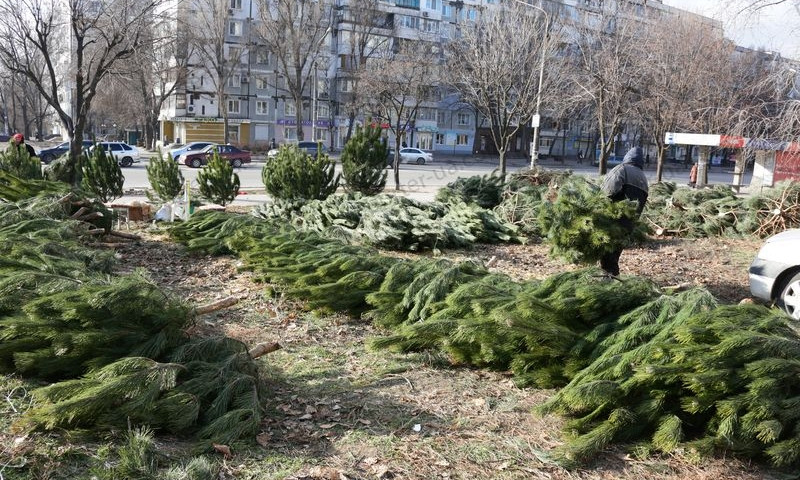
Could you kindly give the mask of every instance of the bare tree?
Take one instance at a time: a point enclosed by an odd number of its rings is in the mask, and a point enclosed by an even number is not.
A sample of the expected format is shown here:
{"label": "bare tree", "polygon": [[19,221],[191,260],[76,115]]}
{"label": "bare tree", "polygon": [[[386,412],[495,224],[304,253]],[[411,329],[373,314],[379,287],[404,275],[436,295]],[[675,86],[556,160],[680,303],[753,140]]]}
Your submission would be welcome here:
{"label": "bare tree", "polygon": [[45,132],[45,121],[49,111],[49,107],[31,82],[25,78],[13,75],[5,75],[0,82],[0,103],[2,107],[0,115],[0,121],[3,133],[22,132],[26,138],[40,138]]}
{"label": "bare tree", "polygon": [[98,96],[98,108],[102,110],[119,125],[131,127],[141,125],[144,145],[154,147],[158,134],[159,114],[163,106],[176,91],[179,85],[183,85],[186,78],[187,51],[180,51],[183,44],[176,35],[161,24],[155,24],[148,31],[142,45],[133,56],[115,66],[109,82]]}
{"label": "bare tree", "polygon": [[[77,162],[81,152],[81,142],[98,86],[117,62],[133,55],[140,44],[145,26],[150,23],[158,0],[113,0],[101,2],[85,0],[68,0],[60,3],[55,0],[0,0],[0,61],[13,74],[22,76],[29,80],[53,109],[68,132],[71,142],[70,156],[65,169],[66,181],[75,182],[77,178]],[[68,98],[72,100],[69,106],[62,101]]]}
{"label": "bare tree", "polygon": [[485,11],[475,24],[462,26],[460,37],[449,42],[447,62],[449,84],[460,94],[462,101],[470,105],[488,121],[492,139],[499,154],[499,169],[502,176],[506,174],[506,154],[514,137],[528,122],[534,112],[541,93],[547,90],[540,88],[538,75],[542,61],[553,53],[545,17],[539,11],[512,2],[507,5]]}
{"label": "bare tree", "polygon": [[379,8],[379,0],[350,0],[342,13],[342,20],[338,25],[340,37],[346,49],[346,55],[337,82],[347,82],[346,92],[337,93],[340,106],[349,119],[345,141],[350,139],[357,116],[361,114],[370,101],[370,92],[362,88],[360,82],[360,74],[366,68],[367,60],[378,52],[384,51],[390,42],[391,35],[395,28],[391,23],[387,23],[387,14]]}
{"label": "bare tree", "polygon": [[190,67],[208,78],[212,87],[211,91],[205,91],[202,86],[195,83],[191,85],[201,95],[209,95],[217,101],[219,115],[223,120],[223,137],[226,144],[229,139],[229,112],[226,91],[228,86],[233,84],[234,78],[241,73],[242,64],[249,54],[249,44],[230,40],[231,16],[229,12],[230,0],[192,0],[195,8],[193,14],[187,17],[185,31],[192,54],[189,60]]}
{"label": "bare tree", "polygon": [[303,124],[304,113],[303,102],[305,96],[310,94],[312,81],[316,81],[316,68],[324,63],[322,56],[322,47],[331,30],[331,12],[327,2],[315,0],[266,0],[260,9],[261,19],[258,28],[260,38],[270,49],[277,61],[277,70],[286,80],[286,89],[294,102],[298,141],[304,139]]}
{"label": "bare tree", "polygon": [[569,75],[569,81],[573,84],[572,95],[565,97],[564,101],[580,106],[591,106],[600,149],[599,174],[605,174],[608,157],[611,153],[616,139],[626,121],[632,118],[633,107],[640,94],[642,73],[638,67],[644,45],[641,39],[644,26],[623,1],[606,5],[596,17],[581,18],[569,29],[573,35],[569,40],[573,47],[567,61],[571,63],[572,71]]}
{"label": "bare tree", "polygon": [[[721,29],[713,30],[708,25],[694,21],[690,18],[670,16],[649,24],[646,39],[647,49],[646,54],[639,57],[639,68],[642,73],[641,92],[636,107],[638,122],[644,126],[648,133],[648,140],[657,146],[657,161],[656,180],[661,181],[664,169],[665,133],[688,128],[694,122],[693,113],[701,110],[708,94],[710,80],[731,74],[727,65],[731,61],[732,45],[723,38]],[[703,58],[704,62],[697,62],[696,58]]]}
{"label": "bare tree", "polygon": [[418,111],[424,105],[435,102],[436,98],[436,88],[440,83],[439,47],[420,41],[402,43],[400,47],[384,50],[381,54],[370,59],[360,77],[361,87],[370,92],[371,104],[370,109],[373,114],[373,119],[387,124],[394,139],[395,158],[393,163],[395,187],[398,191],[400,187],[399,171],[400,149],[406,133],[412,128]]}

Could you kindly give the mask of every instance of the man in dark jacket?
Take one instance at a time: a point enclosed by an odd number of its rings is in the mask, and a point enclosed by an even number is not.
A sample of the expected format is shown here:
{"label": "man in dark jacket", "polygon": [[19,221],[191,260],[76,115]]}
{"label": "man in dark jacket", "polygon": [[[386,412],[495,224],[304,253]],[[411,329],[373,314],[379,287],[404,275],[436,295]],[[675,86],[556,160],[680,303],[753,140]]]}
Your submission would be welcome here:
{"label": "man in dark jacket", "polygon": [[[644,161],[643,150],[639,147],[634,147],[629,150],[621,163],[611,170],[604,179],[602,189],[612,201],[618,201],[626,199],[638,202],[637,214],[641,214],[646,202],[649,191],[647,178],[643,171]],[[601,259],[601,267],[608,273],[615,276],[619,275],[619,259],[622,252],[622,248],[604,255]],[[632,232],[634,228],[634,223],[627,219],[622,219],[621,223],[628,231]]]}

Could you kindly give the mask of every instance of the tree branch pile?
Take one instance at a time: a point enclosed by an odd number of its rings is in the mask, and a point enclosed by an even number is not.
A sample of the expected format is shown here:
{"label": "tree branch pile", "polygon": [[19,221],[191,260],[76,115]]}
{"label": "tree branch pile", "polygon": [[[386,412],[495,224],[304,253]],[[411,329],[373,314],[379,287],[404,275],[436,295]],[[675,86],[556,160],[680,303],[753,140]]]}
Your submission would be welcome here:
{"label": "tree branch pile", "polygon": [[760,193],[753,193],[745,197],[738,197],[728,187],[720,185],[710,189],[701,189],[697,190],[678,188],[671,182],[653,185],[644,216],[656,235],[665,235],[695,238],[699,237],[752,235],[766,237],[790,228],[800,227],[800,186],[795,182],[783,182]]}
{"label": "tree branch pile", "polygon": [[[203,235],[221,242],[242,258],[246,268],[261,274],[263,280],[283,284],[288,294],[308,301],[310,308],[340,310],[367,318],[388,330],[385,337],[371,340],[371,348],[391,348],[402,351],[433,349],[448,355],[453,363],[512,371],[518,384],[545,387],[563,387],[545,409],[573,417],[566,430],[579,433],[554,454],[567,465],[583,461],[613,442],[636,442],[666,453],[682,446],[705,454],[723,450],[766,459],[777,465],[794,465],[800,461],[800,410],[796,408],[800,385],[796,359],[800,351],[800,336],[782,312],[757,305],[721,306],[704,288],[678,292],[657,289],[651,282],[637,277],[610,279],[594,268],[556,275],[544,280],[520,283],[470,262],[458,264],[443,260],[386,258],[369,248],[347,245],[266,221],[222,234],[215,228],[205,228]],[[203,213],[172,229],[185,243],[197,224],[225,226],[233,215],[217,212]]]}
{"label": "tree branch pile", "polygon": [[[91,229],[85,221],[68,219],[58,195],[21,199],[16,203],[0,202],[0,371],[53,382],[32,392],[39,402],[16,424],[17,428],[127,428],[129,422],[147,424],[152,428],[202,439],[210,449],[211,442],[224,443],[256,432],[260,420],[263,391],[256,364],[243,343],[227,338],[204,339],[188,337],[185,332],[194,320],[195,310],[162,290],[140,273],[120,277],[113,275],[114,257],[112,251],[97,251],[84,241]],[[77,206],[75,217],[86,216],[86,211]],[[72,197],[66,197],[69,210],[74,208]],[[41,215],[56,212],[56,220]]]}
{"label": "tree branch pile", "polygon": [[420,202],[401,196],[386,195],[366,196],[356,195],[333,195],[324,200],[313,200],[304,204],[292,203],[278,203],[260,208],[253,213],[262,219],[280,219],[291,218],[291,223],[303,231],[315,232],[330,238],[338,238],[386,249],[406,251],[418,251],[439,248],[451,248],[468,247],[478,243],[494,243],[517,241],[516,229],[498,218],[494,213],[475,204],[456,200],[449,203],[431,202]]}

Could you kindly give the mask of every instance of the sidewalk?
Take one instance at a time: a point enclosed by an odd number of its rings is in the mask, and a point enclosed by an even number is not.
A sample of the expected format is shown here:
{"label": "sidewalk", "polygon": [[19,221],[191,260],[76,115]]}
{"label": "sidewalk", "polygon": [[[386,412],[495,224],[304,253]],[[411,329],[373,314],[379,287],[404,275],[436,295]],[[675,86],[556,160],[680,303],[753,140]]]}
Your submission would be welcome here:
{"label": "sidewalk", "polygon": [[[272,202],[272,197],[266,193],[264,189],[245,188],[240,190],[236,198],[228,205],[241,207],[246,206],[258,206]],[[436,189],[429,187],[416,187],[412,189],[406,189],[396,190],[392,187],[386,187],[383,193],[390,195],[401,195],[418,201],[429,202],[434,200],[437,192]],[[149,203],[156,208],[158,203],[152,204],[148,199],[143,189],[133,189],[128,191],[121,197],[111,202],[115,205],[134,205],[137,203]]]}

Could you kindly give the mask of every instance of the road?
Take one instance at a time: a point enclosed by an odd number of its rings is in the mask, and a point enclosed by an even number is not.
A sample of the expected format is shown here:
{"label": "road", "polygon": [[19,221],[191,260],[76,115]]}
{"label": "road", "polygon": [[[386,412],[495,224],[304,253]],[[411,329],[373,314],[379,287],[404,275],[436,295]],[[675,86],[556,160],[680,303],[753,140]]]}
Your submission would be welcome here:
{"label": "road", "polygon": [[[486,160],[460,157],[438,156],[435,162],[426,165],[400,164],[400,179],[401,191],[405,194],[423,200],[431,200],[438,189],[459,178],[490,174],[496,167],[496,163]],[[253,193],[264,192],[260,174],[265,163],[256,161],[236,170],[240,178],[241,189]],[[147,159],[123,169],[126,190],[150,188],[146,173]],[[545,168],[559,170],[571,169],[579,175],[597,176],[597,169],[588,165],[580,165],[568,162],[563,164],[550,160],[543,160],[540,165]],[[675,182],[679,184],[688,184],[689,170],[681,166],[666,168],[662,180]],[[730,184],[734,181],[732,171],[724,171],[719,167],[713,167],[709,175],[709,184]],[[508,163],[508,172],[512,173],[527,168],[527,161],[522,159],[510,159]],[[181,171],[185,179],[190,180],[194,186],[199,169],[182,166]],[[391,169],[387,171],[387,190],[394,191],[394,181]],[[647,169],[647,175],[652,183],[655,179],[655,169]],[[748,172],[743,181],[744,186],[748,184],[752,173]],[[341,165],[337,165],[337,171],[341,171]]]}

